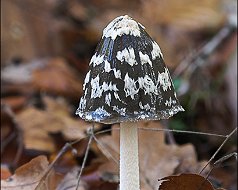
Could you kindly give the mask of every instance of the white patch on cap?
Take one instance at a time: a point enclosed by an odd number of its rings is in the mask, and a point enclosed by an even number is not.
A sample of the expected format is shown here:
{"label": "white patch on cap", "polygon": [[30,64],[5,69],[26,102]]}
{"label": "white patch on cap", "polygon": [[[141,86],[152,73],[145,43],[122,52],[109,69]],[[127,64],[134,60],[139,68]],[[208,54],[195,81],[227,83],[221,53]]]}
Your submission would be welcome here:
{"label": "white patch on cap", "polygon": [[118,93],[116,92],[114,92],[114,97],[120,101],[121,101],[121,100]]}
{"label": "white patch on cap", "polygon": [[86,99],[82,97],[80,100],[79,109],[84,110],[86,106]]}
{"label": "white patch on cap", "polygon": [[153,61],[154,59],[155,61],[156,57],[161,56],[163,59],[163,55],[159,46],[156,42],[153,42],[152,45],[153,45],[153,49],[151,53]]}
{"label": "white patch on cap", "polygon": [[92,120],[92,115],[86,115],[85,118],[87,120]]}
{"label": "white patch on cap", "polygon": [[97,77],[93,79],[91,79],[91,89],[92,87],[91,94],[91,98],[95,98],[100,97],[102,96],[102,92],[103,92],[102,88],[99,84],[99,75],[97,75]]}
{"label": "white patch on cap", "polygon": [[110,64],[106,59],[104,63],[104,68],[105,72],[109,72],[108,73],[112,70]]}
{"label": "white patch on cap", "polygon": [[84,98],[85,98],[87,94],[88,89],[87,87],[84,91]]}
{"label": "white patch on cap", "polygon": [[101,64],[104,60],[104,55],[100,55],[96,56],[96,54],[94,54],[91,59],[89,64],[90,66],[93,62],[93,67],[95,67],[97,65]]}
{"label": "white patch on cap", "polygon": [[149,117],[145,115],[141,115],[139,116],[137,117],[144,120],[146,117]]}
{"label": "white patch on cap", "polygon": [[147,104],[143,106],[142,103],[143,102],[139,102],[139,107],[143,110],[150,110],[150,106],[147,102]]}
{"label": "white patch on cap", "polygon": [[120,70],[116,70],[115,67],[113,70],[115,78],[117,78],[121,79],[121,71]]}
{"label": "white patch on cap", "polygon": [[118,51],[116,56],[118,60],[122,62],[124,61],[128,63],[129,65],[134,66],[132,65],[136,65],[138,64],[135,59],[135,56],[134,49],[130,47],[128,48],[123,49],[125,50],[119,51]]}
{"label": "white patch on cap", "polygon": [[142,65],[146,63],[150,64],[151,68],[152,67],[152,63],[148,55],[146,54],[141,53],[143,52],[139,52],[139,54],[141,62]]}
{"label": "white patch on cap", "polygon": [[177,97],[176,92],[174,92],[174,95],[176,99]]}
{"label": "white patch on cap", "polygon": [[[122,36],[123,34],[136,36],[140,36],[140,29],[137,22],[135,21],[127,15],[123,16],[121,16],[116,18],[111,22],[107,25],[107,26],[103,31],[103,37],[111,37],[112,40],[115,40],[117,36]],[[141,24],[139,25],[144,28]]]}
{"label": "white patch on cap", "polygon": [[83,90],[85,90],[85,87],[88,82],[89,82],[90,74],[91,70],[89,70],[89,71],[86,75],[83,86]]}
{"label": "white patch on cap", "polygon": [[[107,116],[110,116],[111,114],[107,112],[104,108],[105,107],[101,107],[97,108],[94,112],[94,115],[98,115],[100,117],[101,116],[105,116],[103,117]],[[100,121],[100,118],[99,119]],[[97,120],[97,119],[96,118],[96,120]]]}
{"label": "white patch on cap", "polygon": [[128,72],[125,76],[124,83],[125,81],[124,89],[126,96],[127,98],[127,96],[131,96],[132,99],[134,99],[134,95],[138,93],[139,89],[137,89],[136,85],[136,81],[135,83],[134,79],[130,78],[128,74]]}
{"label": "white patch on cap", "polygon": [[125,116],[126,112],[126,108],[118,108],[118,106],[114,106],[112,107],[114,111],[115,111],[121,115]]}
{"label": "white patch on cap", "polygon": [[113,92],[119,91],[117,87],[116,88],[116,84],[112,84],[112,82],[109,83],[109,84],[105,82],[103,82],[103,85],[101,87],[104,92],[111,91],[115,91]]}
{"label": "white patch on cap", "polygon": [[114,73],[115,78],[117,78],[121,79],[121,71],[120,70],[116,70],[116,68],[112,69],[111,68],[110,64],[106,59],[105,62],[104,68],[105,72],[109,73],[111,71],[115,72]]}
{"label": "white patch on cap", "polygon": [[150,94],[152,93],[158,95],[158,91],[157,87],[154,83],[152,79],[147,75],[145,75],[143,79],[143,77],[140,77],[138,78],[139,88],[144,90],[145,94],[148,94],[146,93]]}
{"label": "white patch on cap", "polygon": [[165,68],[165,71],[161,73],[158,73],[158,81],[162,87],[163,91],[167,91],[169,88],[171,91],[171,87],[172,85],[170,81],[170,76],[169,72],[167,68]]}
{"label": "white patch on cap", "polygon": [[170,100],[166,100],[165,105],[171,107],[171,106],[176,104],[176,100],[172,100],[171,96],[169,99]]}
{"label": "white patch on cap", "polygon": [[109,93],[110,94],[106,94],[105,98],[105,102],[109,107],[111,103],[111,94]]}

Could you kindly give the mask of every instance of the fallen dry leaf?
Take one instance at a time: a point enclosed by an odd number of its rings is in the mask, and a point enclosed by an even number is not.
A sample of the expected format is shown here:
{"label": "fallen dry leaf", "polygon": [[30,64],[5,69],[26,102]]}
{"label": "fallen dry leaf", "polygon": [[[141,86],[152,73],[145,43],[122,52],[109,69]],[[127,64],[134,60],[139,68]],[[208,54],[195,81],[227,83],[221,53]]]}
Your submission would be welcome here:
{"label": "fallen dry leaf", "polygon": [[12,175],[9,169],[6,165],[1,165],[1,180],[4,180],[8,178]]}
{"label": "fallen dry leaf", "polygon": [[9,178],[5,180],[1,180],[1,189],[6,190],[13,190],[11,189],[18,190],[32,190],[36,187],[39,182],[40,178],[41,178],[48,167],[49,162],[45,156],[38,156],[26,164],[20,167],[16,170],[14,175]]}
{"label": "fallen dry leaf", "polygon": [[182,174],[178,176],[169,176],[161,179],[158,181],[161,181],[161,185],[159,186],[159,190],[174,190],[176,187],[176,190],[215,190],[210,182],[202,176],[201,176],[197,174]]}
{"label": "fallen dry leaf", "polygon": [[2,97],[1,100],[1,104],[8,105],[13,111],[17,111],[23,108],[25,105],[27,101],[27,98],[23,96],[12,96],[8,97]]}
{"label": "fallen dry leaf", "polygon": [[71,98],[75,99],[73,100],[78,100],[78,98],[82,93],[82,83],[77,76],[77,75],[73,69],[66,63],[64,59],[60,58],[54,58],[56,59],[51,59],[47,64],[34,70],[32,74],[32,82],[34,87],[41,91],[47,92],[52,94],[65,96]]}
{"label": "fallen dry leaf", "polygon": [[[80,169],[79,167],[75,167],[73,168],[72,169],[72,170],[68,172],[60,183],[57,187],[57,189],[55,190],[75,190],[78,182],[77,176]],[[78,190],[88,190],[87,184],[81,179],[80,181]]]}
{"label": "fallen dry leaf", "polygon": [[2,69],[1,74],[2,74],[1,78],[3,81],[3,88],[4,92],[15,92],[25,93],[29,94],[35,91],[39,92],[47,92],[48,94],[59,95],[64,96],[73,100],[78,100],[78,99],[82,93],[82,80],[78,76],[79,74],[74,71],[63,58],[52,58],[50,59],[42,59],[31,61],[33,62],[17,65],[9,65]]}
{"label": "fallen dry leaf", "polygon": [[16,119],[23,131],[23,138],[26,149],[32,149],[51,152],[55,151],[55,146],[53,140],[50,136],[51,133],[56,133],[60,132],[66,140],[74,140],[79,139],[85,137],[85,132],[90,125],[87,123],[79,119],[74,119],[70,116],[67,104],[63,99],[55,99],[47,97],[44,97],[43,100],[46,106],[46,110],[40,110],[33,107],[27,108],[17,115]]}
{"label": "fallen dry leaf", "polygon": [[[205,163],[197,161],[196,153],[192,144],[186,144],[181,146],[175,145],[166,145],[165,140],[164,132],[158,132],[146,130],[139,130],[139,154],[140,164],[141,188],[145,190],[157,190],[159,185],[156,179],[171,175],[178,171],[196,172],[200,170]],[[119,130],[112,130],[112,136],[103,136],[100,140],[111,153],[118,159],[119,151]],[[162,128],[159,122],[141,122],[138,127],[155,128]],[[115,126],[118,127],[118,125]]]}
{"label": "fallen dry leaf", "polygon": [[119,179],[118,170],[118,166],[114,163],[109,160],[105,160],[105,158],[100,160],[98,160],[95,162],[91,163],[89,167],[84,170],[82,178],[88,185],[89,190],[96,190],[94,189],[101,190],[108,189],[112,190],[116,190],[118,189]]}
{"label": "fallen dry leaf", "polygon": [[180,1],[172,0],[168,1],[164,0],[159,1],[153,0],[145,1],[144,0],[142,8],[144,10],[142,11],[144,18],[151,21],[151,24],[155,26],[156,24],[165,25],[172,27],[179,28],[179,30],[187,31],[187,32],[191,31],[204,30],[212,28],[213,29],[219,27],[223,23],[225,16],[221,11],[219,6],[220,2],[219,0],[205,0],[201,1],[191,0],[186,0]]}

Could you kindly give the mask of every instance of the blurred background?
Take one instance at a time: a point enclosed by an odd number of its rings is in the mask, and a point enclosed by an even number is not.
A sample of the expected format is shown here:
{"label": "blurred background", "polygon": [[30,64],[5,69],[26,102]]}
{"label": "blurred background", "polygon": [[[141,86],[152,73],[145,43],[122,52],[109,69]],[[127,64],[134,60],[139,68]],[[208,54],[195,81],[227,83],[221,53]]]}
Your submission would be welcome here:
{"label": "blurred background", "polygon": [[[118,16],[127,14],[145,26],[146,30],[159,45],[163,53],[165,62],[169,69],[180,101],[186,111],[178,114],[167,121],[162,121],[159,125],[165,128],[206,132],[227,135],[237,126],[237,2],[233,0],[136,0],[43,0],[39,1],[23,0],[1,0],[1,7],[2,15],[1,22],[1,143],[1,172],[8,176],[14,173],[15,169],[39,155],[46,155],[51,162],[65,143],[85,136],[86,130],[90,124],[80,120],[74,113],[77,108],[82,91],[82,84],[87,71],[89,62],[101,37],[103,28],[112,20]],[[177,133],[170,133],[165,135],[165,143],[180,146],[190,142],[193,146],[198,160],[208,160],[221,144],[224,139],[210,136],[199,136]],[[212,173],[212,179],[215,184],[231,190],[236,189],[236,168],[234,160],[230,159],[223,166],[216,168]],[[77,146],[78,155],[67,154],[57,166],[56,170],[61,174],[57,182],[75,165],[80,165],[83,158],[87,140]],[[236,136],[233,136],[225,145],[216,157],[217,159],[236,151]],[[90,150],[87,174],[98,171],[98,167],[91,167],[94,160],[102,156],[98,149],[94,147]],[[116,189],[117,182],[102,180],[99,186],[91,186],[87,189]],[[96,130],[108,129],[112,126],[97,125]],[[84,178],[85,183],[90,182],[89,178]],[[170,175],[177,173],[174,169]],[[154,176],[156,180],[160,177]]]}

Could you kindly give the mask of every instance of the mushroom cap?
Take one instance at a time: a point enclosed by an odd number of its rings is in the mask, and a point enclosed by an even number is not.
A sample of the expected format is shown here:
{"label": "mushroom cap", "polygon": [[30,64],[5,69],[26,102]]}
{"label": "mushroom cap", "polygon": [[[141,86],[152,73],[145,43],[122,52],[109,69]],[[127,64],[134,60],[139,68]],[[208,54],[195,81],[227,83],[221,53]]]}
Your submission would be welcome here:
{"label": "mushroom cap", "polygon": [[103,31],[103,35],[89,64],[89,70],[86,75],[83,87],[84,93],[80,101],[79,107],[75,113],[85,120],[109,124],[129,121],[166,119],[180,111],[184,111],[177,99],[172,80],[170,76],[169,71],[164,62],[162,53],[157,43],[146,33],[145,29],[142,25],[126,15],[115,18]]}

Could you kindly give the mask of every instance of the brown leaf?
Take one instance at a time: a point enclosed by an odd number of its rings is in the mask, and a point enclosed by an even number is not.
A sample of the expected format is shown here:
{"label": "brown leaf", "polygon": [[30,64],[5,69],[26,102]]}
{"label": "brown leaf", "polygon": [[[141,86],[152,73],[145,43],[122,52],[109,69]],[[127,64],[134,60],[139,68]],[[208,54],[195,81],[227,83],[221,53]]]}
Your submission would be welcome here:
{"label": "brown leaf", "polygon": [[96,190],[94,189],[101,190],[108,189],[113,190],[117,190],[117,188],[119,183],[118,166],[114,163],[110,161],[106,160],[105,159],[103,164],[101,163],[102,159],[100,162],[94,162],[92,165],[92,162],[90,168],[85,169],[84,174],[82,177],[83,180],[88,184],[89,190]]}
{"label": "brown leaf", "polygon": [[48,97],[44,97],[43,99],[46,105],[46,110],[41,110],[31,107],[27,108],[15,117],[23,131],[25,148],[29,149],[33,149],[51,152],[55,150],[53,139],[50,137],[50,133],[56,133],[61,132],[66,140],[72,140],[79,139],[85,137],[84,131],[90,126],[87,123],[79,119],[74,119],[70,116],[68,108],[66,103],[61,99],[54,100],[54,99]]}
{"label": "brown leaf", "polygon": [[168,26],[177,28],[184,31],[190,31],[203,30],[209,28],[216,28],[222,24],[224,20],[224,13],[222,14],[218,5],[221,3],[217,0],[206,0],[202,1],[190,0],[184,0],[178,1],[174,0],[166,1],[164,0],[160,1],[152,0],[144,1],[142,6],[143,12],[144,17],[148,20],[150,19],[154,24],[168,25]]}
{"label": "brown leaf", "polygon": [[9,65],[4,68],[1,73],[3,81],[3,90],[5,93],[7,92],[31,93],[35,91],[40,92],[38,91],[45,92],[55,95],[59,95],[71,98],[74,100],[78,100],[78,99],[82,93],[82,82],[78,75],[68,64],[64,59],[60,58],[52,58],[50,59],[41,59],[33,61],[29,63],[18,65]]}
{"label": "brown leaf", "polygon": [[1,188],[4,190],[13,190],[11,189],[18,190],[31,190],[35,188],[39,182],[40,178],[41,178],[48,167],[48,163],[49,165],[47,158],[44,156],[38,156],[26,164],[18,168],[15,172],[15,174],[6,180],[1,180]]}
{"label": "brown leaf", "polygon": [[12,96],[8,97],[4,97],[4,99],[2,96],[1,100],[1,104],[5,104],[9,106],[10,106],[10,107],[13,111],[17,111],[22,108],[24,108],[22,107],[26,104],[27,98],[23,96]]}
{"label": "brown leaf", "polygon": [[195,174],[182,174],[178,176],[169,176],[161,179],[158,181],[162,181],[160,187],[159,185],[159,190],[175,190],[173,189],[180,190],[215,190],[210,182],[202,176]]}
{"label": "brown leaf", "polygon": [[[80,169],[79,167],[75,167],[70,171],[69,171],[57,187],[57,189],[55,190],[75,190],[76,187],[78,182],[77,176]],[[79,186],[78,190],[88,190],[88,188],[85,182],[81,179],[80,180]]]}
{"label": "brown leaf", "polygon": [[64,96],[73,98],[77,100],[78,98],[82,93],[82,83],[79,79],[74,71],[68,65],[63,59],[60,58],[57,58],[49,60],[48,64],[44,65],[36,70],[34,70],[32,74],[33,76],[32,82],[35,87],[36,88],[41,91],[44,91],[53,94],[58,95],[62,95]]}
{"label": "brown leaf", "polygon": [[8,178],[12,175],[11,172],[10,172],[8,167],[4,165],[1,165],[1,180],[4,180]]}

